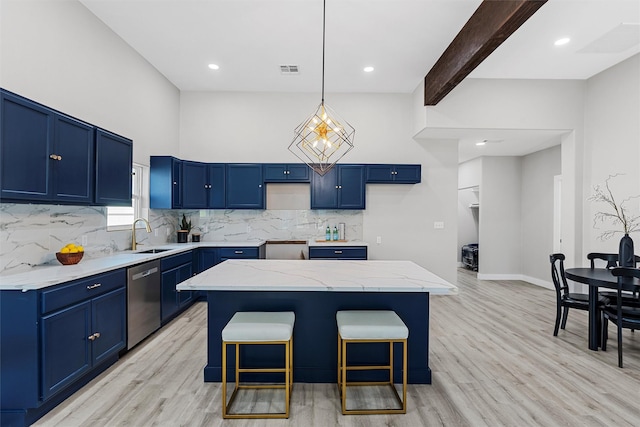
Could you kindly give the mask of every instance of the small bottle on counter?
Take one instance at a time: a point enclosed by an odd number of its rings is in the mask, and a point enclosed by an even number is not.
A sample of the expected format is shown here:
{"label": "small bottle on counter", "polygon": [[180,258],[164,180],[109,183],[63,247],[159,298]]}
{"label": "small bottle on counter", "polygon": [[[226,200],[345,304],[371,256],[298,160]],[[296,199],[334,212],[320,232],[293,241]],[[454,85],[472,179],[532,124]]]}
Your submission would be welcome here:
{"label": "small bottle on counter", "polygon": [[329,226],[327,224],[325,238],[326,241],[330,241],[331,239],[331,230]]}
{"label": "small bottle on counter", "polygon": [[333,240],[335,241],[339,240],[338,230],[336,226],[334,226],[333,233]]}

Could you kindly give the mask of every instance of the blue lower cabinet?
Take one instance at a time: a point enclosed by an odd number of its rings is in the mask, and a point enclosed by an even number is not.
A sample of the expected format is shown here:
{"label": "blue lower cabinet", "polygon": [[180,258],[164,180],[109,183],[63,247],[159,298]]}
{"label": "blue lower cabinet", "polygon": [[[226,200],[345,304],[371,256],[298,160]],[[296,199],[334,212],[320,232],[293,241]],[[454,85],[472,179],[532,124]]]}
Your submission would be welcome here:
{"label": "blue lower cabinet", "polygon": [[104,370],[118,359],[120,351],[126,348],[126,269],[120,269],[40,290],[20,291],[0,291],[0,411],[0,426],[25,426],[31,424]]}
{"label": "blue lower cabinet", "polygon": [[176,291],[176,285],[192,277],[193,270],[192,255],[191,251],[168,257],[162,259],[161,264],[162,273],[161,276],[161,319],[163,323],[171,319],[176,315],[188,307],[194,300],[192,291]]}

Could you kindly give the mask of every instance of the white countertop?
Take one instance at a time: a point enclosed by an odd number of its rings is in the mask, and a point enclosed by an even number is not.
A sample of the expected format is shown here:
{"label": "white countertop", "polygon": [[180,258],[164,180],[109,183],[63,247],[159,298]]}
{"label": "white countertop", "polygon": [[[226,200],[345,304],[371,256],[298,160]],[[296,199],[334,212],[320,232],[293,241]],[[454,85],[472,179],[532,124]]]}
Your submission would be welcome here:
{"label": "white countertop", "polygon": [[357,247],[368,246],[368,242],[358,241],[331,241],[311,239],[312,240],[308,240],[308,246],[316,246],[320,247],[325,246],[350,246]]}
{"label": "white countertop", "polygon": [[[157,246],[151,246],[141,245],[136,252],[130,251],[124,251],[108,256],[92,259],[82,259],[79,264],[72,265],[50,264],[37,267],[27,272],[10,275],[0,276],[0,290],[19,290],[24,291],[35,290],[113,270],[130,266],[199,248],[214,247],[258,247],[266,242],[260,241],[241,241],[207,242],[176,244],[169,244]],[[163,252],[152,254],[138,254],[149,249],[169,249]]]}
{"label": "white countertop", "polygon": [[177,290],[232,291],[323,291],[346,292],[426,292],[439,295],[453,295],[458,293],[457,287],[411,261],[377,261],[319,260],[227,260],[177,285]]}

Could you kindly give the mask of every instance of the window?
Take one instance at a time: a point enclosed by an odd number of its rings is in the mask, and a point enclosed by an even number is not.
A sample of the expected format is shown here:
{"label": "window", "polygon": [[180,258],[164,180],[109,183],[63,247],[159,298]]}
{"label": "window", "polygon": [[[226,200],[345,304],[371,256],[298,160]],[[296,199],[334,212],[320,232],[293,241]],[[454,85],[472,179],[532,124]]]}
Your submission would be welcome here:
{"label": "window", "polygon": [[[148,210],[142,208],[145,204],[144,196],[145,192],[145,178],[148,172],[148,167],[134,163],[132,169],[132,207],[107,207],[107,231],[129,230],[134,220],[141,217],[148,219]],[[144,223],[139,225],[143,227]]]}

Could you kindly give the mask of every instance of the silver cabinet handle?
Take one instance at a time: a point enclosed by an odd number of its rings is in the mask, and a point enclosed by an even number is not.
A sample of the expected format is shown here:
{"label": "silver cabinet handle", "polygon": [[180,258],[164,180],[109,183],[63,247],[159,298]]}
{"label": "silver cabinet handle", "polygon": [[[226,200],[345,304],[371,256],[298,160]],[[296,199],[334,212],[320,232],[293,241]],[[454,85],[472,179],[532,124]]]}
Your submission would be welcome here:
{"label": "silver cabinet handle", "polygon": [[97,332],[93,334],[88,337],[88,338],[90,341],[94,341],[95,339],[99,338],[101,334],[98,332]]}
{"label": "silver cabinet handle", "polygon": [[344,252],[340,250],[336,250],[335,249],[334,254],[341,254]]}
{"label": "silver cabinet handle", "polygon": [[175,181],[174,180],[173,185],[177,185],[177,182]]}
{"label": "silver cabinet handle", "polygon": [[235,254],[243,254],[243,251],[241,250],[237,250],[236,249]]}
{"label": "silver cabinet handle", "polygon": [[100,282],[95,284],[87,286],[88,291],[89,290],[97,288],[101,286]]}
{"label": "silver cabinet handle", "polygon": [[50,159],[57,160],[62,160],[62,157],[60,155],[52,154],[48,157],[50,157]]}

